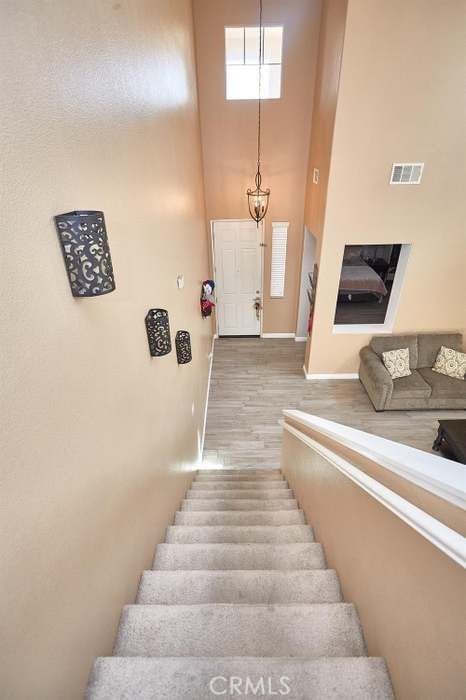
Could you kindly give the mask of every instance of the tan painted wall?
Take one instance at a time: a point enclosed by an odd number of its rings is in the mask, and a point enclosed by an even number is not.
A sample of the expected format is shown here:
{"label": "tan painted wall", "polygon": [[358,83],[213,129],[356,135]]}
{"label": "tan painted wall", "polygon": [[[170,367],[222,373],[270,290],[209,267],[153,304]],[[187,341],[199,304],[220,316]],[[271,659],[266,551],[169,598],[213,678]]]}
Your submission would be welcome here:
{"label": "tan painted wall", "polygon": [[[305,222],[318,241],[319,252],[323,233],[325,210],[334,128],[346,19],[347,0],[323,0],[319,38],[319,46],[312,119],[312,126],[305,207]],[[319,169],[319,183],[313,184],[313,168]]]}
{"label": "tan painted wall", "polygon": [[[344,244],[411,243],[412,248],[393,332],[464,329],[466,324],[465,297],[466,244],[464,190],[465,182],[464,93],[463,86],[465,3],[460,0],[432,3],[422,0],[385,0],[375,3],[371,0],[349,0],[341,77],[332,154],[313,336],[308,372],[352,372],[358,369],[358,350],[368,342],[369,335],[332,335],[332,329]],[[397,161],[426,161],[421,186],[399,187],[387,185],[392,164]]]}
{"label": "tan painted wall", "polygon": [[[313,108],[305,203],[304,222],[316,238],[316,262],[319,264],[323,232],[334,127],[346,21],[347,0],[323,0],[322,6]],[[306,345],[304,365],[308,366],[311,343],[309,339]],[[319,169],[319,180],[317,184],[313,183],[313,168]]]}
{"label": "tan painted wall", "polygon": [[[80,698],[94,656],[110,654],[122,604],[133,602],[140,572],[150,566],[155,544],[161,541],[189,479],[201,440],[211,327],[200,319],[198,304],[200,282],[208,273],[199,130],[195,83],[191,3],[187,0],[123,1],[1,2],[2,131],[2,302],[0,309],[2,368],[2,421],[6,434],[2,440],[2,643],[1,696],[10,700],[58,700]],[[52,217],[75,208],[98,208],[105,212],[116,278],[117,291],[99,298],[77,301],[71,296]],[[193,363],[178,368],[174,351],[165,358],[150,359],[143,320],[148,308],[155,306],[169,309],[172,335],[181,327],[192,331]],[[186,287],[177,291],[176,274],[185,273]]]}
{"label": "tan painted wall", "polygon": [[335,468],[323,457],[306,446],[295,437],[285,432],[281,467],[314,529],[316,540],[324,545],[328,568],[336,568],[340,578],[344,600],[356,604],[370,656],[381,656],[386,659],[397,700],[409,700],[416,698],[455,700],[463,696],[466,680],[464,657],[466,649],[462,611],[465,603],[464,570],[414,530]]}
{"label": "tan painted wall", "polygon": [[[282,99],[264,101],[262,115],[263,185],[271,188],[270,205],[266,223],[264,266],[264,303],[263,332],[294,332],[296,327],[303,231],[303,214],[315,69],[317,53],[320,7],[320,0],[295,0],[286,3],[281,0],[263,0],[263,22],[284,25],[282,84]],[[224,26],[258,25],[258,4],[250,0],[194,0],[194,11],[207,215],[208,219],[249,218],[245,190],[252,185],[256,167],[257,101],[225,101]],[[290,221],[287,255],[285,294],[284,299],[270,299],[271,222],[275,221]]]}

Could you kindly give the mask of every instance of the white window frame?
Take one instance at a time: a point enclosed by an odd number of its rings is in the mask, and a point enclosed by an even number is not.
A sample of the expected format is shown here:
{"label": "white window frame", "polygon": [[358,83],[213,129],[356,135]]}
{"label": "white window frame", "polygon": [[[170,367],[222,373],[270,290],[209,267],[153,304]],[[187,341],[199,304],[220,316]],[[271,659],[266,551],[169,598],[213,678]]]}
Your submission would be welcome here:
{"label": "white window frame", "polygon": [[[393,330],[397,311],[401,295],[402,287],[405,277],[409,256],[411,249],[411,244],[401,244],[401,249],[391,291],[386,313],[384,324],[333,324],[333,334],[378,334],[391,333]],[[338,295],[335,305],[335,309],[338,300]]]}
{"label": "white window frame", "polygon": [[[259,99],[256,97],[230,98],[228,96],[227,82],[228,78],[227,73],[227,65],[245,65],[258,66],[260,63],[246,64],[245,57],[245,29],[259,29],[259,25],[247,25],[243,26],[239,25],[229,25],[224,27],[224,61],[225,83],[225,99],[228,101],[239,101],[243,100],[247,101]],[[283,38],[284,26],[280,24],[268,24],[262,26],[262,35],[261,39],[262,43],[262,66],[275,65],[280,66],[280,94],[275,97],[265,97],[261,96],[261,100],[277,99],[281,99],[282,95],[282,82],[283,52]],[[227,64],[226,47],[226,29],[242,29],[244,46],[243,53],[243,64]],[[276,63],[264,61],[264,44],[265,30],[271,28],[282,28],[282,46],[281,61]]]}

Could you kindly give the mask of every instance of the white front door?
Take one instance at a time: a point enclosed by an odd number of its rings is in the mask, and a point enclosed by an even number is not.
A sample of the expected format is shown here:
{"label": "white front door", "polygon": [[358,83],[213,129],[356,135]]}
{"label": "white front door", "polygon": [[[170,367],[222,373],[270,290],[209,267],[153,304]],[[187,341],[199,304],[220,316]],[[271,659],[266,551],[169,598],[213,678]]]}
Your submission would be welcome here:
{"label": "white front door", "polygon": [[214,256],[218,332],[219,336],[244,335],[260,335],[261,328],[260,311],[256,313],[255,304],[257,300],[262,304],[262,274],[261,255],[262,225],[257,226],[253,220],[221,220],[213,222]]}

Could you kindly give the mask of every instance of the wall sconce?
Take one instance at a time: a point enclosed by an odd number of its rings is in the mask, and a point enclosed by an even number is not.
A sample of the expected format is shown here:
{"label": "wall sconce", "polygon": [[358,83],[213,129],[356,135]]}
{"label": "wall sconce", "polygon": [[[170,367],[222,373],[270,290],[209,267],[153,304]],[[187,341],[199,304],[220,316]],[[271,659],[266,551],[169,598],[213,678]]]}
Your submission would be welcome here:
{"label": "wall sconce", "polygon": [[78,297],[91,297],[106,294],[116,289],[103,211],[74,211],[54,216],[57,231],[73,296]]}
{"label": "wall sconce", "polygon": [[171,350],[171,343],[169,323],[168,312],[163,309],[150,309],[145,318],[145,322],[150,352],[150,356],[157,357],[167,355]]}
{"label": "wall sconce", "polygon": [[189,363],[192,359],[191,346],[190,339],[190,335],[188,331],[181,330],[176,333],[175,344],[178,364],[185,364]]}

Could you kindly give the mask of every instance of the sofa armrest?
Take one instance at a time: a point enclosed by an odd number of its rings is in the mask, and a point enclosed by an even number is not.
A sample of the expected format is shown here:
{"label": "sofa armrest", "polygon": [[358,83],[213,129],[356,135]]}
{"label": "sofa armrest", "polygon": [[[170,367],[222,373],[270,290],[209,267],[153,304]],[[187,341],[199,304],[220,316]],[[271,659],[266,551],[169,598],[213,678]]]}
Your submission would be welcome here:
{"label": "sofa armrest", "polygon": [[391,398],[393,390],[393,381],[389,373],[378,356],[370,347],[366,346],[361,349],[360,354],[359,378],[366,390],[376,410],[379,411],[384,410]]}

